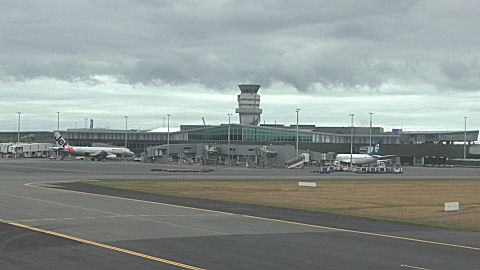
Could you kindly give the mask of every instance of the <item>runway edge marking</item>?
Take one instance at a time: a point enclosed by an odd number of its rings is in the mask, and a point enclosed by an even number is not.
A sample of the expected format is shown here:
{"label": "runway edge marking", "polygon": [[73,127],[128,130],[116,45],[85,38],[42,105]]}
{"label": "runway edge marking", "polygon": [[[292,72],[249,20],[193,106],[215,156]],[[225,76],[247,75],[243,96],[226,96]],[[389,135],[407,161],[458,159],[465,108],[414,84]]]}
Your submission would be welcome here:
{"label": "runway edge marking", "polygon": [[173,261],[141,253],[121,248],[84,239],[55,232],[41,229],[39,228],[26,225],[14,222],[5,222],[1,220],[1,221],[7,224],[43,233],[67,239],[86,244],[103,248],[108,249],[127,254],[147,259],[167,264],[187,269],[196,270],[205,270],[205,269]]}
{"label": "runway edge marking", "polygon": [[[366,235],[394,239],[403,240],[422,243],[435,245],[452,247],[473,250],[480,251],[480,247],[474,247],[470,246],[447,243],[405,237],[399,236],[352,230],[333,227],[311,224],[291,221],[271,218],[240,214],[240,215],[248,218],[278,222],[297,225],[317,228],[330,230],[344,232]],[[46,187],[38,186],[35,184],[62,183],[57,181],[50,181],[48,182],[38,182],[26,183],[25,186],[68,192],[77,193],[110,198],[133,201],[176,207],[218,213],[230,215],[238,215],[236,214],[227,212],[191,207],[157,202],[135,199],[120,197],[116,196],[92,193],[81,191],[58,189]],[[75,181],[68,181],[71,182],[77,182]]]}

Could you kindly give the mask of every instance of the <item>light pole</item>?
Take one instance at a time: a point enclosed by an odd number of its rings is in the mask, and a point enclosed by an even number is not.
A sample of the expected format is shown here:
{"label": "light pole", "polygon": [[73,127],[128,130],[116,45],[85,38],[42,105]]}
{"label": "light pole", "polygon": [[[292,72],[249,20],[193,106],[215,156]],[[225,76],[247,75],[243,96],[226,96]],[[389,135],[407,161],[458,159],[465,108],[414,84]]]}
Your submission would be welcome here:
{"label": "light pole", "polygon": [[17,143],[21,142],[20,141],[20,118],[21,112],[17,112],[18,116],[18,130],[17,139]]}
{"label": "light pole", "polygon": [[60,112],[57,111],[57,131],[59,132],[60,131],[59,124],[59,118]]}
{"label": "light pole", "polygon": [[372,115],[375,113],[371,112],[369,113],[370,115],[370,123],[369,142],[370,140],[369,145],[369,151],[371,151],[372,143]]}
{"label": "light pole", "polygon": [[230,138],[230,131],[231,119],[231,115],[233,114],[229,113],[227,114],[228,116],[228,163],[230,167],[231,165],[231,155]]}
{"label": "light pole", "polygon": [[298,158],[299,154],[299,136],[298,132],[299,118],[299,114],[300,108],[297,108],[296,111],[296,155]]}
{"label": "light pole", "polygon": [[467,118],[469,117],[465,116],[464,119],[464,152],[463,159],[466,159],[466,128]]}
{"label": "light pole", "polygon": [[127,144],[128,130],[128,116],[124,116],[125,120],[125,148],[127,148]]}
{"label": "light pole", "polygon": [[351,145],[350,166],[354,165],[353,164],[353,134],[354,130],[352,129],[354,129],[353,120],[354,114],[352,113],[348,115],[351,117]]}
{"label": "light pole", "polygon": [[167,114],[167,152],[168,158],[170,153],[169,148],[169,142],[170,138],[168,137],[170,137],[169,130],[169,119],[171,115],[169,114]]}

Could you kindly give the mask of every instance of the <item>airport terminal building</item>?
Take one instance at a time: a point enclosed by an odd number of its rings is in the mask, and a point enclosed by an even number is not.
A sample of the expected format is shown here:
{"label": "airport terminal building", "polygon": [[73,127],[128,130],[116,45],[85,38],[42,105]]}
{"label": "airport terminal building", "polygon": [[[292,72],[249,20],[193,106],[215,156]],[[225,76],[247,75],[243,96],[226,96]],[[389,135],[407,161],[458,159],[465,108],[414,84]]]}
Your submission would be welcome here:
{"label": "airport terminal building", "polygon": [[[249,149],[255,148],[257,153],[260,147],[265,146],[270,148],[285,145],[294,147],[296,143],[296,126],[273,126],[264,125],[257,126],[237,124],[224,124],[217,126],[181,126],[180,131],[168,133],[130,130],[90,129],[69,129],[61,132],[63,136],[71,145],[80,146],[97,146],[106,145],[123,146],[125,142],[125,134],[127,134],[127,146],[138,155],[145,153],[144,155],[154,157],[154,152],[148,150],[152,147],[158,147],[167,144],[167,136],[171,145],[200,144],[209,146],[224,145],[218,148],[221,153],[229,141],[232,147],[238,150],[250,145]],[[383,132],[383,128],[376,127],[372,129],[372,144],[382,141],[382,154],[393,154],[400,157],[400,163],[407,165],[419,165],[436,162],[440,159],[448,159],[463,158],[463,142],[465,138],[465,131],[432,132],[403,132],[399,131],[391,132]],[[299,126],[298,137],[300,150],[323,153],[350,153],[351,128],[337,127],[326,127]],[[49,143],[53,146],[53,132],[45,131],[21,131],[20,136],[20,142],[30,144]],[[363,148],[370,144],[370,129],[366,127],[354,127],[353,144],[354,153],[361,153]],[[478,139],[479,130],[470,130],[466,132],[467,150],[467,158],[479,158],[478,144],[474,144]],[[5,146],[15,144],[19,135],[15,132],[0,132],[0,143]],[[1,147],[2,156],[8,155],[8,147]],[[184,148],[177,151],[185,152]],[[175,154],[174,147],[171,154]],[[34,153],[27,156],[35,156]]]}
{"label": "airport terminal building", "polygon": [[[90,128],[80,129],[68,129],[61,132],[62,136],[73,146],[124,146],[127,135],[127,147],[138,155],[142,154],[149,158],[154,158],[156,148],[158,153],[167,154],[159,150],[168,142],[172,145],[190,145],[190,147],[197,148],[194,144],[200,144],[202,149],[210,148],[216,145],[229,145],[238,149],[255,149],[258,153],[263,146],[275,149],[279,156],[287,156],[278,152],[287,151],[292,155],[291,150],[284,150],[296,145],[297,133],[297,125],[260,124],[261,117],[259,85],[239,85],[241,93],[237,97],[239,107],[235,110],[239,115],[240,123],[222,124],[217,126],[197,125],[181,125],[179,131],[171,132],[149,130],[118,130],[94,128],[93,121]],[[467,141],[467,158],[480,158],[477,142],[479,130],[457,131],[404,131],[397,129],[385,132],[382,127],[353,127],[353,136],[351,127],[324,127],[313,125],[298,125],[298,134],[299,150],[320,153],[350,153],[350,144],[353,138],[353,145],[354,153],[361,153],[366,151],[364,147],[382,142],[382,154],[392,154],[398,157],[398,162],[407,165],[420,165],[431,162],[442,162],[442,160],[463,158],[463,142]],[[20,132],[0,132],[0,141],[3,145],[17,143],[18,137],[23,144],[47,143],[54,144],[53,131],[22,131]],[[186,151],[182,149],[171,148],[170,155],[180,156],[175,151]],[[7,156],[9,147],[2,147],[1,156]],[[225,151],[219,146],[220,152]]]}

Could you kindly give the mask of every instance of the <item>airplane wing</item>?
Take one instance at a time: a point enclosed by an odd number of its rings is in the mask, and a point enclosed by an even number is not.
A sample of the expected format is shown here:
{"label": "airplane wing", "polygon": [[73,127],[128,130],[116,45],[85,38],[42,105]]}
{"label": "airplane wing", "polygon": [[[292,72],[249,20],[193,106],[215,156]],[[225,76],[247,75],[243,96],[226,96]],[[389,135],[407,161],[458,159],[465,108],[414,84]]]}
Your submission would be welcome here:
{"label": "airplane wing", "polygon": [[396,155],[374,155],[372,156],[378,159],[386,159],[394,157],[396,157]]}
{"label": "airplane wing", "polygon": [[105,159],[105,158],[108,154],[107,152],[103,151],[96,151],[98,152],[86,153],[86,154],[91,157],[93,157],[99,159]]}

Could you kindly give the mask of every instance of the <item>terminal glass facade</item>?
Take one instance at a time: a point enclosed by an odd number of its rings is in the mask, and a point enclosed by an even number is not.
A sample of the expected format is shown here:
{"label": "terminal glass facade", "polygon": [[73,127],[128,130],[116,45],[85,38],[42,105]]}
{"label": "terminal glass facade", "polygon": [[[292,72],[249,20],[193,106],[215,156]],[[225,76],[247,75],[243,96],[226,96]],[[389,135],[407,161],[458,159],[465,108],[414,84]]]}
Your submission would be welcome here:
{"label": "terminal glass facade", "polygon": [[[281,130],[261,128],[261,127],[248,126],[230,125],[230,141],[256,141],[279,142],[296,142],[296,130]],[[188,131],[188,140],[193,141],[228,141],[228,125],[224,126]],[[313,142],[313,134],[305,132],[299,131],[298,136],[300,142]]]}
{"label": "terminal glass facade", "polygon": [[[31,132],[27,131],[25,132],[20,132],[20,142],[27,143],[54,143],[53,132],[39,131],[33,131]],[[18,138],[18,133],[16,132],[0,132],[0,143],[13,143],[17,142]]]}

